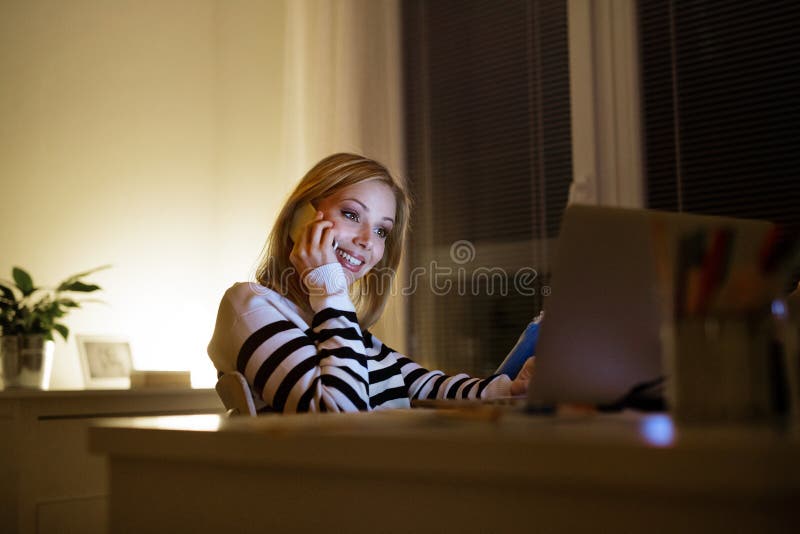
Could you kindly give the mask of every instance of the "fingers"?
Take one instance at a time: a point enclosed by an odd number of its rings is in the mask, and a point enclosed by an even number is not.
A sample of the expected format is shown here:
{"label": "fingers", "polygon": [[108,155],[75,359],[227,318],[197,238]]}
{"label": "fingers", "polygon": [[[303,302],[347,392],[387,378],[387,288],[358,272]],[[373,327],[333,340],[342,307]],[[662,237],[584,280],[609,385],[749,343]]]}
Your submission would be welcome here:
{"label": "fingers", "polygon": [[305,244],[311,248],[315,248],[323,244],[323,234],[328,231],[333,227],[333,222],[322,219],[322,212],[317,212],[317,218],[308,225],[305,235]]}
{"label": "fingers", "polygon": [[535,365],[535,357],[529,357],[526,361],[515,379],[511,382],[511,395],[521,395],[527,392],[530,381],[533,377]]}
{"label": "fingers", "polygon": [[333,244],[335,239],[333,228],[334,223],[323,219],[323,213],[318,211],[315,218],[307,224],[298,240],[294,245],[290,255],[290,260],[301,275],[322,265],[337,261],[334,252]]}
{"label": "fingers", "polygon": [[529,380],[533,375],[535,367],[535,357],[532,356],[527,359],[519,373],[518,377]]}
{"label": "fingers", "polygon": [[317,212],[317,218],[313,223],[312,237],[309,246],[316,254],[320,256],[323,261],[321,264],[331,263],[336,261],[334,250],[335,235],[333,230],[334,226],[333,222],[322,219],[322,212]]}
{"label": "fingers", "polygon": [[331,226],[323,229],[320,241],[321,248],[323,252],[328,253],[327,255],[334,257],[332,252],[334,249],[335,237],[333,229],[333,225],[331,222]]}

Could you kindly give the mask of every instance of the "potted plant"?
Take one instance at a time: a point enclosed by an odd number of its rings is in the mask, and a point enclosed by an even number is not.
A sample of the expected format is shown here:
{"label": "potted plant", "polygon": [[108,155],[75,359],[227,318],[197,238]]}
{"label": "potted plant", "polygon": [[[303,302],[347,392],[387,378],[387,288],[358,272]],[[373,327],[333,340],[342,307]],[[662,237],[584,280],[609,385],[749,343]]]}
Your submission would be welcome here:
{"label": "potted plant", "polygon": [[5,386],[44,388],[48,385],[54,347],[54,332],[58,332],[66,341],[69,334],[68,328],[61,322],[72,310],[80,308],[82,303],[74,298],[76,294],[85,294],[100,290],[99,286],[84,282],[85,277],[108,266],[104,266],[71,276],[63,281],[56,288],[37,287],[28,273],[17,266],[12,269],[13,282],[0,280],[0,356]]}

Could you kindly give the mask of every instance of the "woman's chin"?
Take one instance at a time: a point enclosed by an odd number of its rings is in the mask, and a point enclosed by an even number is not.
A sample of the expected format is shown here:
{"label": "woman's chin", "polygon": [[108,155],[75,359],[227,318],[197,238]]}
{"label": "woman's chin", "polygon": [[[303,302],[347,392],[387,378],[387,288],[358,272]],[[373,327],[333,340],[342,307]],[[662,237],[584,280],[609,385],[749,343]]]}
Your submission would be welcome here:
{"label": "woman's chin", "polygon": [[358,280],[362,278],[363,274],[359,272],[360,273],[354,273],[350,271],[345,271],[345,275],[348,281],[348,286],[350,286]]}
{"label": "woman's chin", "polygon": [[344,268],[344,273],[347,281],[348,287],[352,286],[356,281],[362,278],[367,272],[355,272],[345,269]]}

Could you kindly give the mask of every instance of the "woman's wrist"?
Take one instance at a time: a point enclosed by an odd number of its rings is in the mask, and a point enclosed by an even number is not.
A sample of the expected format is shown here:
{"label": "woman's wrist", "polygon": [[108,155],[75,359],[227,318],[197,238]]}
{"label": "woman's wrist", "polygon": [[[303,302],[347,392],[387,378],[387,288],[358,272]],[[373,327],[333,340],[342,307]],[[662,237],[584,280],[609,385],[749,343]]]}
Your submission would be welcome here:
{"label": "woman's wrist", "polygon": [[348,289],[348,282],[345,274],[341,266],[337,261],[319,266],[304,273],[302,279],[305,286],[311,296],[325,296],[346,294]]}
{"label": "woman's wrist", "polygon": [[496,376],[495,376],[491,383],[484,389],[483,398],[487,399],[507,397],[511,395],[511,385],[512,381],[506,374],[501,374]]}

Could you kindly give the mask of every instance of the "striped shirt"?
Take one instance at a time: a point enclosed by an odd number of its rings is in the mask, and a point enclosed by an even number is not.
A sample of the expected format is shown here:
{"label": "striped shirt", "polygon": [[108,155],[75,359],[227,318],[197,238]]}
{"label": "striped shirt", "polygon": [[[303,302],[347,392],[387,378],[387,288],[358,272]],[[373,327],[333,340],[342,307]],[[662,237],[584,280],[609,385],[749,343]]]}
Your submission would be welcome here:
{"label": "striped shirt", "polygon": [[[511,380],[505,375],[497,375],[484,379],[472,378],[464,374],[449,376],[440,371],[430,371],[391,349],[367,331],[361,331],[353,305],[346,291],[337,290],[312,293],[310,304],[315,313],[311,316],[277,292],[254,283],[238,283],[227,290],[221,302],[214,333],[208,348],[208,354],[219,372],[239,371],[245,376],[262,408],[281,412],[366,411],[378,409],[410,407],[410,399],[463,399],[490,398],[509,395]],[[320,274],[342,268],[339,264],[329,264],[315,270],[320,280],[330,278]]]}

